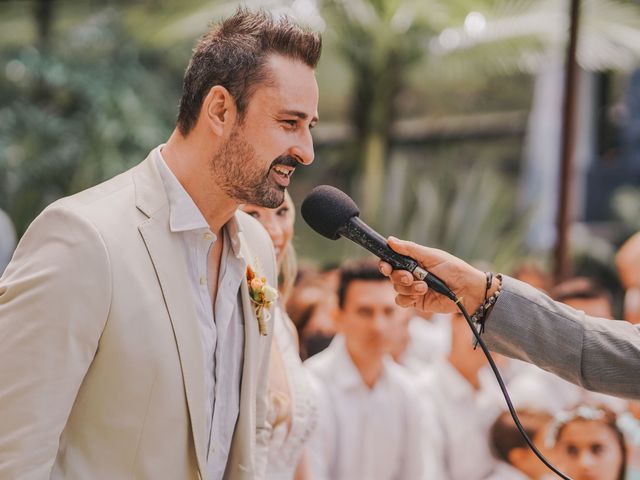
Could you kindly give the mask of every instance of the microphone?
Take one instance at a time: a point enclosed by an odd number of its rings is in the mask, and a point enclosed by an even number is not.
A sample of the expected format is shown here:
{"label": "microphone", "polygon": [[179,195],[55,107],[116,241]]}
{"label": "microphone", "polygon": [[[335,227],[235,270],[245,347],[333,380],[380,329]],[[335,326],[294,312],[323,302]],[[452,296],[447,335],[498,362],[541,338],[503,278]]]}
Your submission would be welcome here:
{"label": "microphone", "polygon": [[319,234],[331,240],[336,240],[341,237],[345,237],[363,247],[396,269],[406,270],[412,273],[416,279],[425,281],[430,288],[456,302],[456,296],[443,281],[420,266],[416,260],[410,257],[399,254],[389,247],[385,238],[359,218],[360,211],[354,201],[346,194],[337,188],[327,185],[322,185],[314,188],[303,201],[301,207],[301,214],[306,223]]}

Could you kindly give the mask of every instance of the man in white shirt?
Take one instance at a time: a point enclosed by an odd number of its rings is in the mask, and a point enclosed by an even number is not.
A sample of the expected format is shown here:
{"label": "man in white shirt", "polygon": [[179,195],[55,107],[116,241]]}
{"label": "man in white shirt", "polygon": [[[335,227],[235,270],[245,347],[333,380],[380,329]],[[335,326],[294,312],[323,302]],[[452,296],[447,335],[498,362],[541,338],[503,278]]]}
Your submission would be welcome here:
{"label": "man in white shirt", "polygon": [[266,388],[272,324],[269,320],[274,291],[264,286],[278,287],[273,247],[263,227],[236,208],[244,202],[272,208],[281,205],[294,168],[314,161],[310,129],[317,121],[318,90],[314,72],[322,46],[318,35],[299,28],[288,19],[273,19],[268,13],[240,10],[215,26],[200,39],[187,69],[176,128],[166,143],[153,150],[145,161],[111,180],[50,205],[29,227],[0,281],[0,461],[0,479],[23,479],[252,480],[260,475],[270,431],[266,419]]}
{"label": "man in white shirt", "polygon": [[380,273],[376,262],[367,261],[352,264],[341,269],[338,307],[335,318],[339,333],[327,349],[310,358],[305,364],[316,380],[318,393],[320,419],[309,445],[310,462],[316,480],[412,480],[422,478],[424,447],[422,443],[420,405],[413,387],[400,366],[395,364],[388,355],[391,346],[390,333],[406,313],[395,304],[393,288]]}
{"label": "man in white shirt", "polygon": [[418,381],[417,386],[422,402],[429,411],[436,412],[435,422],[431,422],[425,435],[429,435],[431,450],[427,452],[435,456],[434,478],[450,480],[481,480],[492,472],[495,463],[489,447],[488,434],[491,424],[501,411],[504,402],[501,397],[493,376],[484,375],[487,362],[481,350],[473,350],[472,341],[472,334],[464,318],[458,314],[452,314],[451,319],[451,350],[447,357],[435,362],[428,369]]}

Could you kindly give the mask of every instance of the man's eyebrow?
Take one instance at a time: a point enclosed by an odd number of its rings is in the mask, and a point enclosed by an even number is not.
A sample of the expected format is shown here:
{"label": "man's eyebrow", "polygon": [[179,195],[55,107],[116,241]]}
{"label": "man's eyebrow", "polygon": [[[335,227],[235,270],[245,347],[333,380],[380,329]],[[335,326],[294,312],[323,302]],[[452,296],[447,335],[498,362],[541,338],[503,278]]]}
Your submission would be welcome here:
{"label": "man's eyebrow", "polygon": [[[309,116],[305,113],[300,111],[290,110],[283,110],[278,113],[286,115],[294,116],[302,120],[306,120]],[[311,122],[318,122],[318,119],[315,115],[311,120]]]}

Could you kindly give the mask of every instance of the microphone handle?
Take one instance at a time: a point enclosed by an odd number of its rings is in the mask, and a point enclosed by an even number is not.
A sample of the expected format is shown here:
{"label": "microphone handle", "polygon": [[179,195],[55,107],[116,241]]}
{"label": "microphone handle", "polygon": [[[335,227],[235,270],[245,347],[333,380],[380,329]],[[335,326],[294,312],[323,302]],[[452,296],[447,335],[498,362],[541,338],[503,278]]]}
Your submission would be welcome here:
{"label": "microphone handle", "polygon": [[389,247],[385,238],[369,226],[357,216],[350,218],[338,232],[341,235],[351,240],[391,265],[395,271],[395,269],[405,270],[411,272],[416,279],[425,281],[431,289],[451,299],[455,300],[456,296],[441,279],[421,267],[415,259],[398,253],[393,250]]}

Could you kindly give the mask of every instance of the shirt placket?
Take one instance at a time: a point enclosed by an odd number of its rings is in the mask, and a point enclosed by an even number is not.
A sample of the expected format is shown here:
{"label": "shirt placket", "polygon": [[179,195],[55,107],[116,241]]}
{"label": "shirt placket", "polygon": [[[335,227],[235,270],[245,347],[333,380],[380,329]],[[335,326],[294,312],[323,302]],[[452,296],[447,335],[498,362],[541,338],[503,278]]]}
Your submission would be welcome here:
{"label": "shirt placket", "polygon": [[[215,396],[217,400],[222,398],[222,389],[224,385],[230,385],[234,373],[232,369],[238,367],[223,368],[223,359],[229,359],[229,350],[233,350],[237,346],[233,343],[239,340],[228,335],[232,322],[236,321],[235,311],[238,306],[238,300],[237,295],[231,295],[230,292],[237,291],[243,278],[242,261],[234,256],[230,245],[226,244],[223,251],[223,260],[221,264],[225,266],[219,278],[218,294],[216,301],[216,327],[218,334],[218,342],[215,353],[216,361],[216,383]],[[233,432],[233,428],[228,427],[234,422],[225,423],[221,420],[230,416],[232,404],[226,404],[230,397],[226,396],[226,401],[218,404],[214,410],[213,425],[220,430],[218,435],[212,437],[219,438],[224,442],[228,443]],[[219,449],[215,442],[212,446],[212,452]],[[235,394],[231,399],[236,402]],[[241,333],[236,330],[236,334]]]}
{"label": "shirt placket", "polygon": [[197,269],[199,277],[199,289],[200,307],[203,313],[201,318],[209,320],[206,323],[205,330],[208,334],[208,338],[204,339],[208,347],[205,351],[211,352],[210,358],[207,359],[207,373],[210,377],[209,380],[210,384],[209,395],[211,399],[211,412],[209,426],[209,445],[212,444],[214,420],[215,415],[216,381],[215,369],[216,365],[215,353],[218,333],[216,327],[213,308],[213,302],[211,296],[210,281],[208,273],[208,266],[209,256],[213,246],[217,238],[209,229],[204,229],[197,232],[195,240],[197,245],[196,249],[198,253]]}

